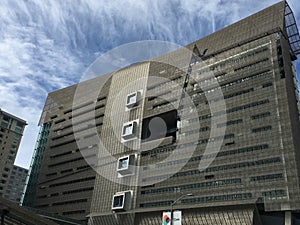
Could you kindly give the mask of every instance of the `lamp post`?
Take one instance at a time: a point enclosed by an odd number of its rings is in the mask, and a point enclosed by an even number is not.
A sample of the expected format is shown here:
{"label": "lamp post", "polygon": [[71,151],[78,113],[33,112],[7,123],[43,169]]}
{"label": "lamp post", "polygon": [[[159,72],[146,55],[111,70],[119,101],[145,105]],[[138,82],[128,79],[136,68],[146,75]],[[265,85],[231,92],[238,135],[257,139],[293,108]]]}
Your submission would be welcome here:
{"label": "lamp post", "polygon": [[173,207],[177,202],[185,197],[189,196],[193,196],[193,194],[191,193],[187,193],[189,194],[185,194],[181,196],[171,203],[171,225],[173,225]]}

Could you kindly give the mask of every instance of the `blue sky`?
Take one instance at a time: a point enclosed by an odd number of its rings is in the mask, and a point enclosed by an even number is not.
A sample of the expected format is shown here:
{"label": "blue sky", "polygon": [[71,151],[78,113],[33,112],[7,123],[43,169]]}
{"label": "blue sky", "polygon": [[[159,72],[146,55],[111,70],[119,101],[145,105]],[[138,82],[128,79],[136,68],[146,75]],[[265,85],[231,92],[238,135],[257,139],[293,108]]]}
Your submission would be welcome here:
{"label": "blue sky", "polygon": [[[113,1],[95,0],[1,0],[0,11],[0,108],[26,120],[28,124],[26,128],[15,164],[25,167],[29,167],[38,132],[38,122],[47,94],[52,91],[77,83],[88,66],[100,55],[123,44],[144,40],[158,40],[169,41],[181,45],[185,45],[237,21],[279,1],[277,0],[177,0],[125,1],[117,0]],[[296,16],[299,26],[300,24],[300,7],[299,0],[290,0],[289,3]],[[300,68],[298,59],[296,67]]]}

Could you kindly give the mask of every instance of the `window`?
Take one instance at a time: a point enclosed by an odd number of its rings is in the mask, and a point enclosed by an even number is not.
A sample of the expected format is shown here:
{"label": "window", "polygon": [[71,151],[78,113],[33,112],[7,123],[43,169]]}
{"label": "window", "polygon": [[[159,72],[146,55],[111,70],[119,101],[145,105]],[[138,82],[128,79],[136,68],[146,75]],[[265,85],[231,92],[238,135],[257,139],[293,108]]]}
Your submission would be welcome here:
{"label": "window", "polygon": [[[58,183],[53,184],[49,185],[49,187],[53,187],[62,186],[74,183],[86,182],[92,180],[96,179],[95,178],[95,176],[91,177],[90,177],[79,179],[69,181]],[[47,187],[43,186],[40,186],[41,189],[45,189]]]}
{"label": "window", "polygon": [[127,169],[128,167],[129,162],[129,158],[127,156],[126,158],[120,159],[119,162],[119,168],[117,169]]}
{"label": "window", "polygon": [[265,127],[260,127],[252,129],[252,132],[255,133],[260,132],[267,131],[272,129],[272,126],[263,126]]}
{"label": "window", "polygon": [[22,133],[23,127],[20,127],[16,126],[15,129],[16,132],[18,133]]}
{"label": "window", "polygon": [[[88,187],[90,188],[84,188],[73,190],[63,192],[64,195],[77,193],[91,191],[95,188],[91,187]],[[57,194],[58,196],[58,193]]]}
{"label": "window", "polygon": [[8,160],[14,160],[14,157],[9,155],[8,158]]}
{"label": "window", "polygon": [[113,209],[116,208],[121,208],[123,207],[124,195],[117,195],[119,196],[114,196],[113,203]]}
{"label": "window", "polygon": [[128,122],[123,124],[122,133],[122,137],[123,139],[127,139],[135,137],[137,132],[138,121],[137,120],[135,121]]}
{"label": "window", "polygon": [[134,173],[135,155],[127,155],[129,156],[122,157],[118,159],[117,172],[119,173],[119,177],[127,176],[128,175],[133,175]]}
{"label": "window", "polygon": [[254,120],[266,117],[270,116],[272,114],[269,112],[265,112],[263,113],[262,113],[251,116],[251,119]]}
{"label": "window", "polygon": [[77,210],[75,211],[71,211],[63,212],[63,215],[71,215],[78,214],[82,214],[86,212],[85,210]]}
{"label": "window", "polygon": [[4,121],[2,121],[1,124],[2,127],[7,128],[8,128],[8,122]]}
{"label": "window", "polygon": [[119,210],[125,211],[130,209],[131,207],[131,201],[132,191],[123,191],[125,192],[120,192],[116,193],[113,197],[112,206],[112,210],[116,211]]}
{"label": "window", "polygon": [[133,124],[129,124],[125,126],[124,127],[123,135],[129,135],[133,134],[133,128],[134,128]]}
{"label": "window", "polygon": [[263,165],[270,164],[280,163],[281,161],[282,160],[278,157],[274,157],[276,158],[272,158],[255,161],[241,162],[241,163],[225,165],[220,166],[210,167],[204,170],[205,171],[193,170],[179,172],[175,174],[171,177],[169,176],[171,175],[161,175],[142,179],[143,182],[154,181],[167,178],[170,177],[170,180],[171,179],[177,177],[182,177],[187,176],[204,173],[210,173],[218,171],[234,170],[235,169],[248,168],[255,167]]}
{"label": "window", "polygon": [[126,108],[129,109],[136,107],[139,103],[140,99],[141,101],[141,96],[142,92],[141,90],[139,91],[138,91],[128,94],[126,98]]}
{"label": "window", "polygon": [[87,199],[78,199],[74,200],[61,202],[57,202],[52,204],[53,206],[64,205],[77,204],[78,203],[87,202]]}
{"label": "window", "polygon": [[262,88],[264,88],[272,86],[272,82],[268,82],[270,83],[266,83],[262,85]]}

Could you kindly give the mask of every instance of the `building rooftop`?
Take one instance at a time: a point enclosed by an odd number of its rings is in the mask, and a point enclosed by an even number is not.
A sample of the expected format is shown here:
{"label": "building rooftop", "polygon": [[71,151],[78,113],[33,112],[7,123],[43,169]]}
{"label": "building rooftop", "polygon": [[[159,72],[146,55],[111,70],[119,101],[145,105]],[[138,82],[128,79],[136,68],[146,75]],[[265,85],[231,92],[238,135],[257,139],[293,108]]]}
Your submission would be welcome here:
{"label": "building rooftop", "polygon": [[0,114],[2,114],[12,118],[16,120],[25,124],[26,125],[27,125],[26,121],[9,113],[5,111],[3,111],[0,107]]}
{"label": "building rooftop", "polygon": [[257,39],[269,34],[281,31],[289,38],[290,44],[292,50],[296,55],[300,53],[300,39],[299,34],[294,16],[291,9],[286,1],[280,1],[280,2],[269,7],[250,16],[209,35],[197,41],[192,43],[187,46],[189,49],[193,49],[193,45],[197,44],[200,51],[205,51],[203,50],[208,49],[206,57],[213,56],[226,50],[236,46],[239,46],[250,41]]}

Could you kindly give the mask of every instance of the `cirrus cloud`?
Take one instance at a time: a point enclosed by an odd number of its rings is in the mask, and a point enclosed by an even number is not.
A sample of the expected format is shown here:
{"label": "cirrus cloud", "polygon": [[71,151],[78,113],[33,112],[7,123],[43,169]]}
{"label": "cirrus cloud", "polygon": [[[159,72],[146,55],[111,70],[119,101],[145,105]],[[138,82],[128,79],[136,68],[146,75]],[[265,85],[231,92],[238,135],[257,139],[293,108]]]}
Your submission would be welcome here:
{"label": "cirrus cloud", "polygon": [[[279,1],[276,0],[261,1],[245,0],[180,0],[168,1],[164,0],[140,1],[73,0],[22,0],[16,1],[2,0],[0,7],[0,106],[3,110],[25,119],[28,123],[17,158],[16,164],[26,167],[29,166],[37,135],[38,129],[37,125],[47,93],[73,84],[79,81],[81,76],[87,67],[101,54],[113,48],[126,43],[143,40],[160,40],[173,42],[181,45],[185,45]],[[289,2],[299,22],[300,7],[297,0],[291,0]]]}

